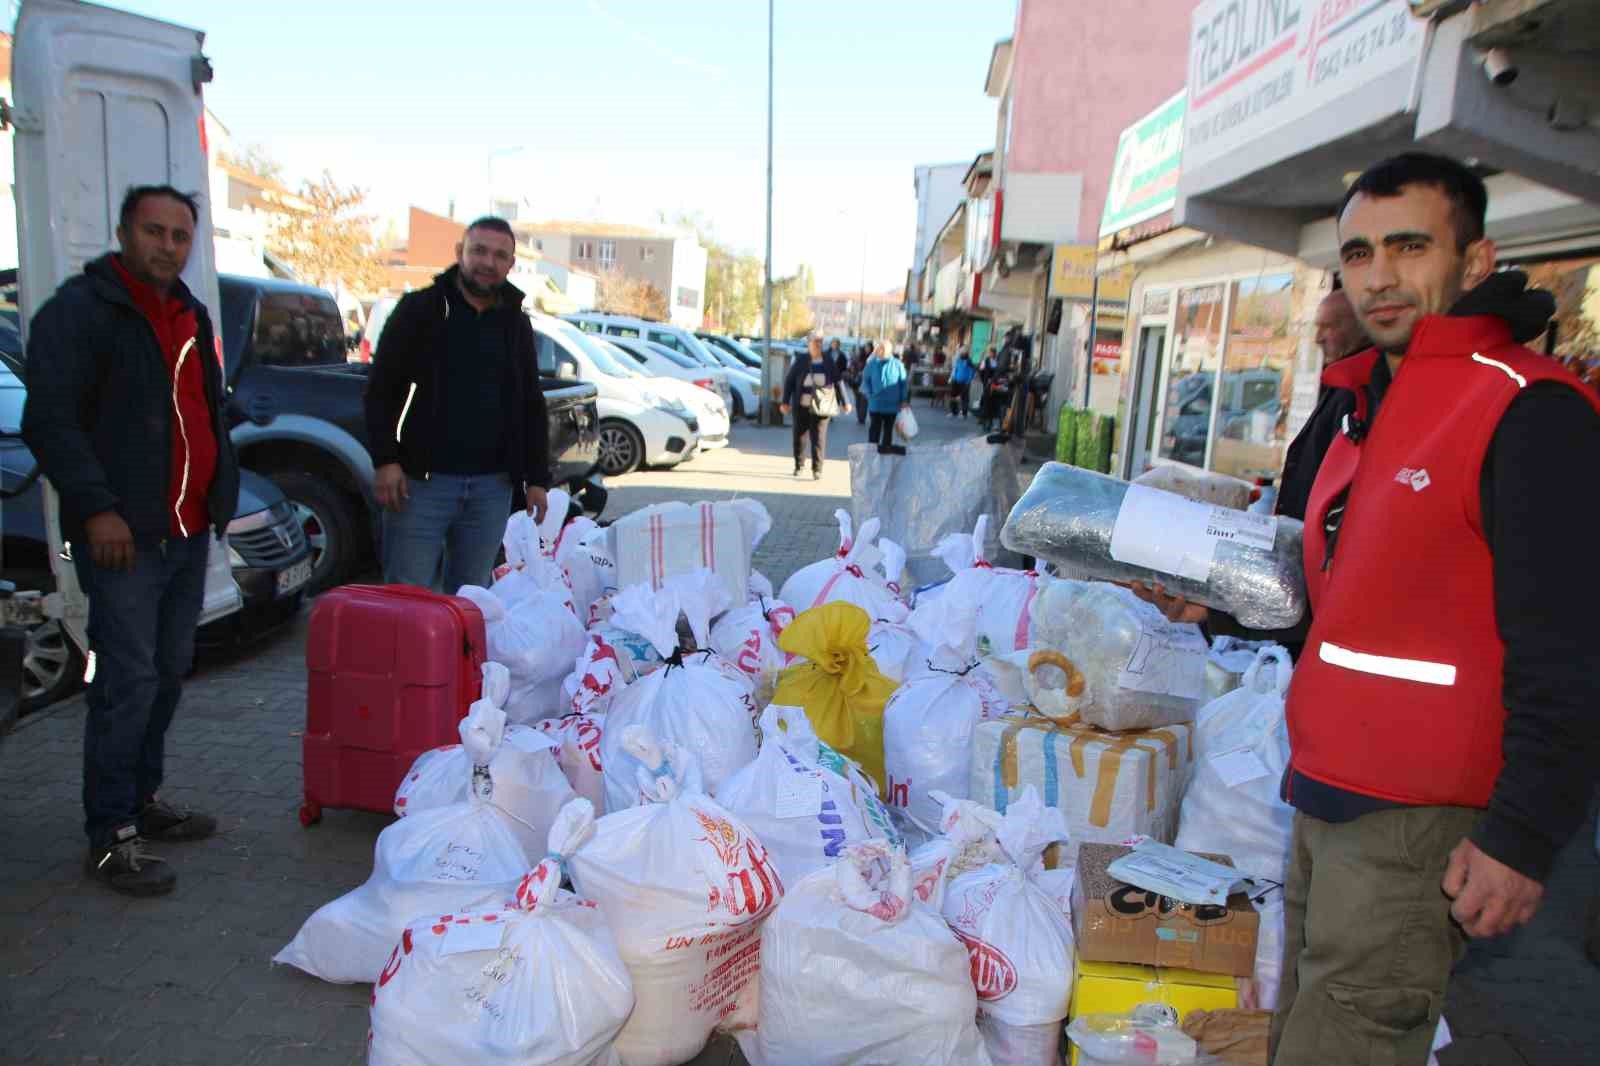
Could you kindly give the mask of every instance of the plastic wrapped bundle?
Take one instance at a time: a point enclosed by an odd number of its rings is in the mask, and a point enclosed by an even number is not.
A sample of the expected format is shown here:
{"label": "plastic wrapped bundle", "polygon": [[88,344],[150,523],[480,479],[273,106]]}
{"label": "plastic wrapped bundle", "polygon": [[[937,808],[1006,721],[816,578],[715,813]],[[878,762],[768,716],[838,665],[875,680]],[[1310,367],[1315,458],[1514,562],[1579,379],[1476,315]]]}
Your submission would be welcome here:
{"label": "plastic wrapped bundle", "polygon": [[1133,480],[1133,484],[1140,485],[1172,493],[1193,501],[1226,507],[1237,510],[1245,510],[1250,503],[1255,486],[1247,481],[1227,475],[1197,469],[1177,464],[1163,464],[1152,468]]}
{"label": "plastic wrapped bundle", "polygon": [[[1035,647],[1062,652],[1079,673],[1066,688],[1067,701],[1059,706],[1047,705],[1035,694],[1033,703],[1048,714],[1079,713],[1085,722],[1109,731],[1145,730],[1193,720],[1206,693],[1207,646],[1197,626],[1170,622],[1152,605],[1141,601],[1128,590],[1107,583],[1060,580],[1044,586],[1032,605]],[[1044,673],[1038,652],[1029,658],[1029,670]]]}
{"label": "plastic wrapped bundle", "polygon": [[1293,519],[1242,512],[1188,500],[1176,495],[1052,462],[1043,467],[1006,521],[1001,541],[1012,550],[1049,560],[1080,574],[1107,581],[1161,583],[1171,593],[1226,612],[1247,627],[1284,630],[1299,622],[1306,610],[1301,523]]}

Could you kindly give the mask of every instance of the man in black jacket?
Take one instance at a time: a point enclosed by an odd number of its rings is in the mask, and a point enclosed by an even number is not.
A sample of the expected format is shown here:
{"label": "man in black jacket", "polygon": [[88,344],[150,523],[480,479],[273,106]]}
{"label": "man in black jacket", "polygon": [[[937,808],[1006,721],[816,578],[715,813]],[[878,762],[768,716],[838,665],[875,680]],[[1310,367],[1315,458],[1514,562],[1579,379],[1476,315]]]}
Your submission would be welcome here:
{"label": "man in black jacket", "polygon": [[123,202],[117,234],[122,250],[91,262],[42,306],[30,324],[23,436],[60,498],[60,518],[80,584],[90,601],[88,636],[97,661],[85,729],[83,794],[90,848],[86,870],[92,876],[125,895],[149,896],[170,892],[177,880],[171,866],[146,852],[146,841],[193,841],[213,834],[216,820],[157,799],[163,776],[164,738],[180,699],[182,678],[191,665],[212,533],[223,534],[237,504],[238,468],[223,416],[223,383],[210,315],[179,278],[192,248],[198,213],[195,199],[168,186],[132,188]]}
{"label": "man in black jacket", "polygon": [[386,582],[455,591],[464,584],[488,584],[515,488],[517,502],[542,521],[550,473],[548,425],[532,326],[522,307],[524,293],[506,281],[515,261],[515,240],[508,222],[487,216],[470,224],[457,248],[458,264],[436,277],[432,286],[401,298],[383,332],[369,378],[365,403],[369,446],[376,470],[376,493],[383,515],[383,563]]}

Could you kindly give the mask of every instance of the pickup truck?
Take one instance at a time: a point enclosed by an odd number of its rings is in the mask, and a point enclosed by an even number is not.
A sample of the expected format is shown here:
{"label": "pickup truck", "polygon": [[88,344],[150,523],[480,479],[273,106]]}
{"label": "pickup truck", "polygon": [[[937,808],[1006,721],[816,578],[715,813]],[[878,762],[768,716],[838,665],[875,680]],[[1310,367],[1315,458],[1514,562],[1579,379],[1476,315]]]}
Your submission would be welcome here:
{"label": "pickup truck", "polygon": [[[243,466],[273,480],[295,508],[313,555],[312,591],[348,581],[375,552],[379,525],[362,399],[370,364],[350,361],[343,320],[332,296],[324,289],[277,279],[221,275],[219,279],[225,373],[231,391],[230,430]],[[596,389],[590,384],[545,377],[542,381],[549,420],[551,485],[569,487],[593,510],[603,507],[603,495],[589,481],[598,461]]]}

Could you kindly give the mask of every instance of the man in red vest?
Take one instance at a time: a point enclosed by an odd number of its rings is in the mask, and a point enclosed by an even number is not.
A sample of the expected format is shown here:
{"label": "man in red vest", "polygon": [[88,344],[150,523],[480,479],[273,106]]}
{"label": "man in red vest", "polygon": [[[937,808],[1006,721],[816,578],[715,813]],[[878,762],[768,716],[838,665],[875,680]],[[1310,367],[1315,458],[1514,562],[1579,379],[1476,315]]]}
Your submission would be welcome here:
{"label": "man in red vest", "polygon": [[[1590,545],[1600,514],[1592,488],[1572,478],[1573,467],[1600,453],[1600,398],[1559,365],[1521,345],[1545,331],[1555,303],[1517,272],[1495,273],[1496,247],[1483,235],[1488,193],[1479,177],[1453,160],[1412,152],[1375,165],[1351,185],[1338,217],[1342,277],[1362,326],[1375,346],[1326,370],[1323,384],[1341,391],[1347,411],[1319,463],[1306,512],[1305,565],[1313,618],[1287,700],[1291,760],[1282,791],[1297,811],[1285,910],[1285,966],[1272,1036],[1274,1066],[1386,1063],[1421,1065],[1427,1060],[1451,971],[1470,937],[1501,936],[1533,918],[1556,853],[1585,819],[1600,758],[1600,669],[1589,616],[1600,589]],[[1205,621],[1208,611],[1154,595],[1174,619]]]}

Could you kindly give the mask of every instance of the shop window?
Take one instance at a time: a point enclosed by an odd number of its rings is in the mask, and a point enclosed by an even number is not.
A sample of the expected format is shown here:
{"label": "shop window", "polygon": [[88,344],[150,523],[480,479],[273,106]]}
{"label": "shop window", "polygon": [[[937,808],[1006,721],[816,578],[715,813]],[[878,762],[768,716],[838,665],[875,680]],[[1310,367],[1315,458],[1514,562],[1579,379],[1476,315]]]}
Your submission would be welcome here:
{"label": "shop window", "polygon": [[1288,425],[1300,338],[1293,322],[1293,275],[1287,272],[1233,282],[1227,350],[1217,393],[1216,439],[1212,450],[1211,469],[1245,479],[1275,478],[1280,471],[1289,439]]}
{"label": "shop window", "polygon": [[1210,432],[1211,407],[1215,391],[1213,386],[1220,363],[1225,292],[1221,284],[1180,290],[1162,425],[1159,454],[1161,458],[1198,466],[1204,466]]}

